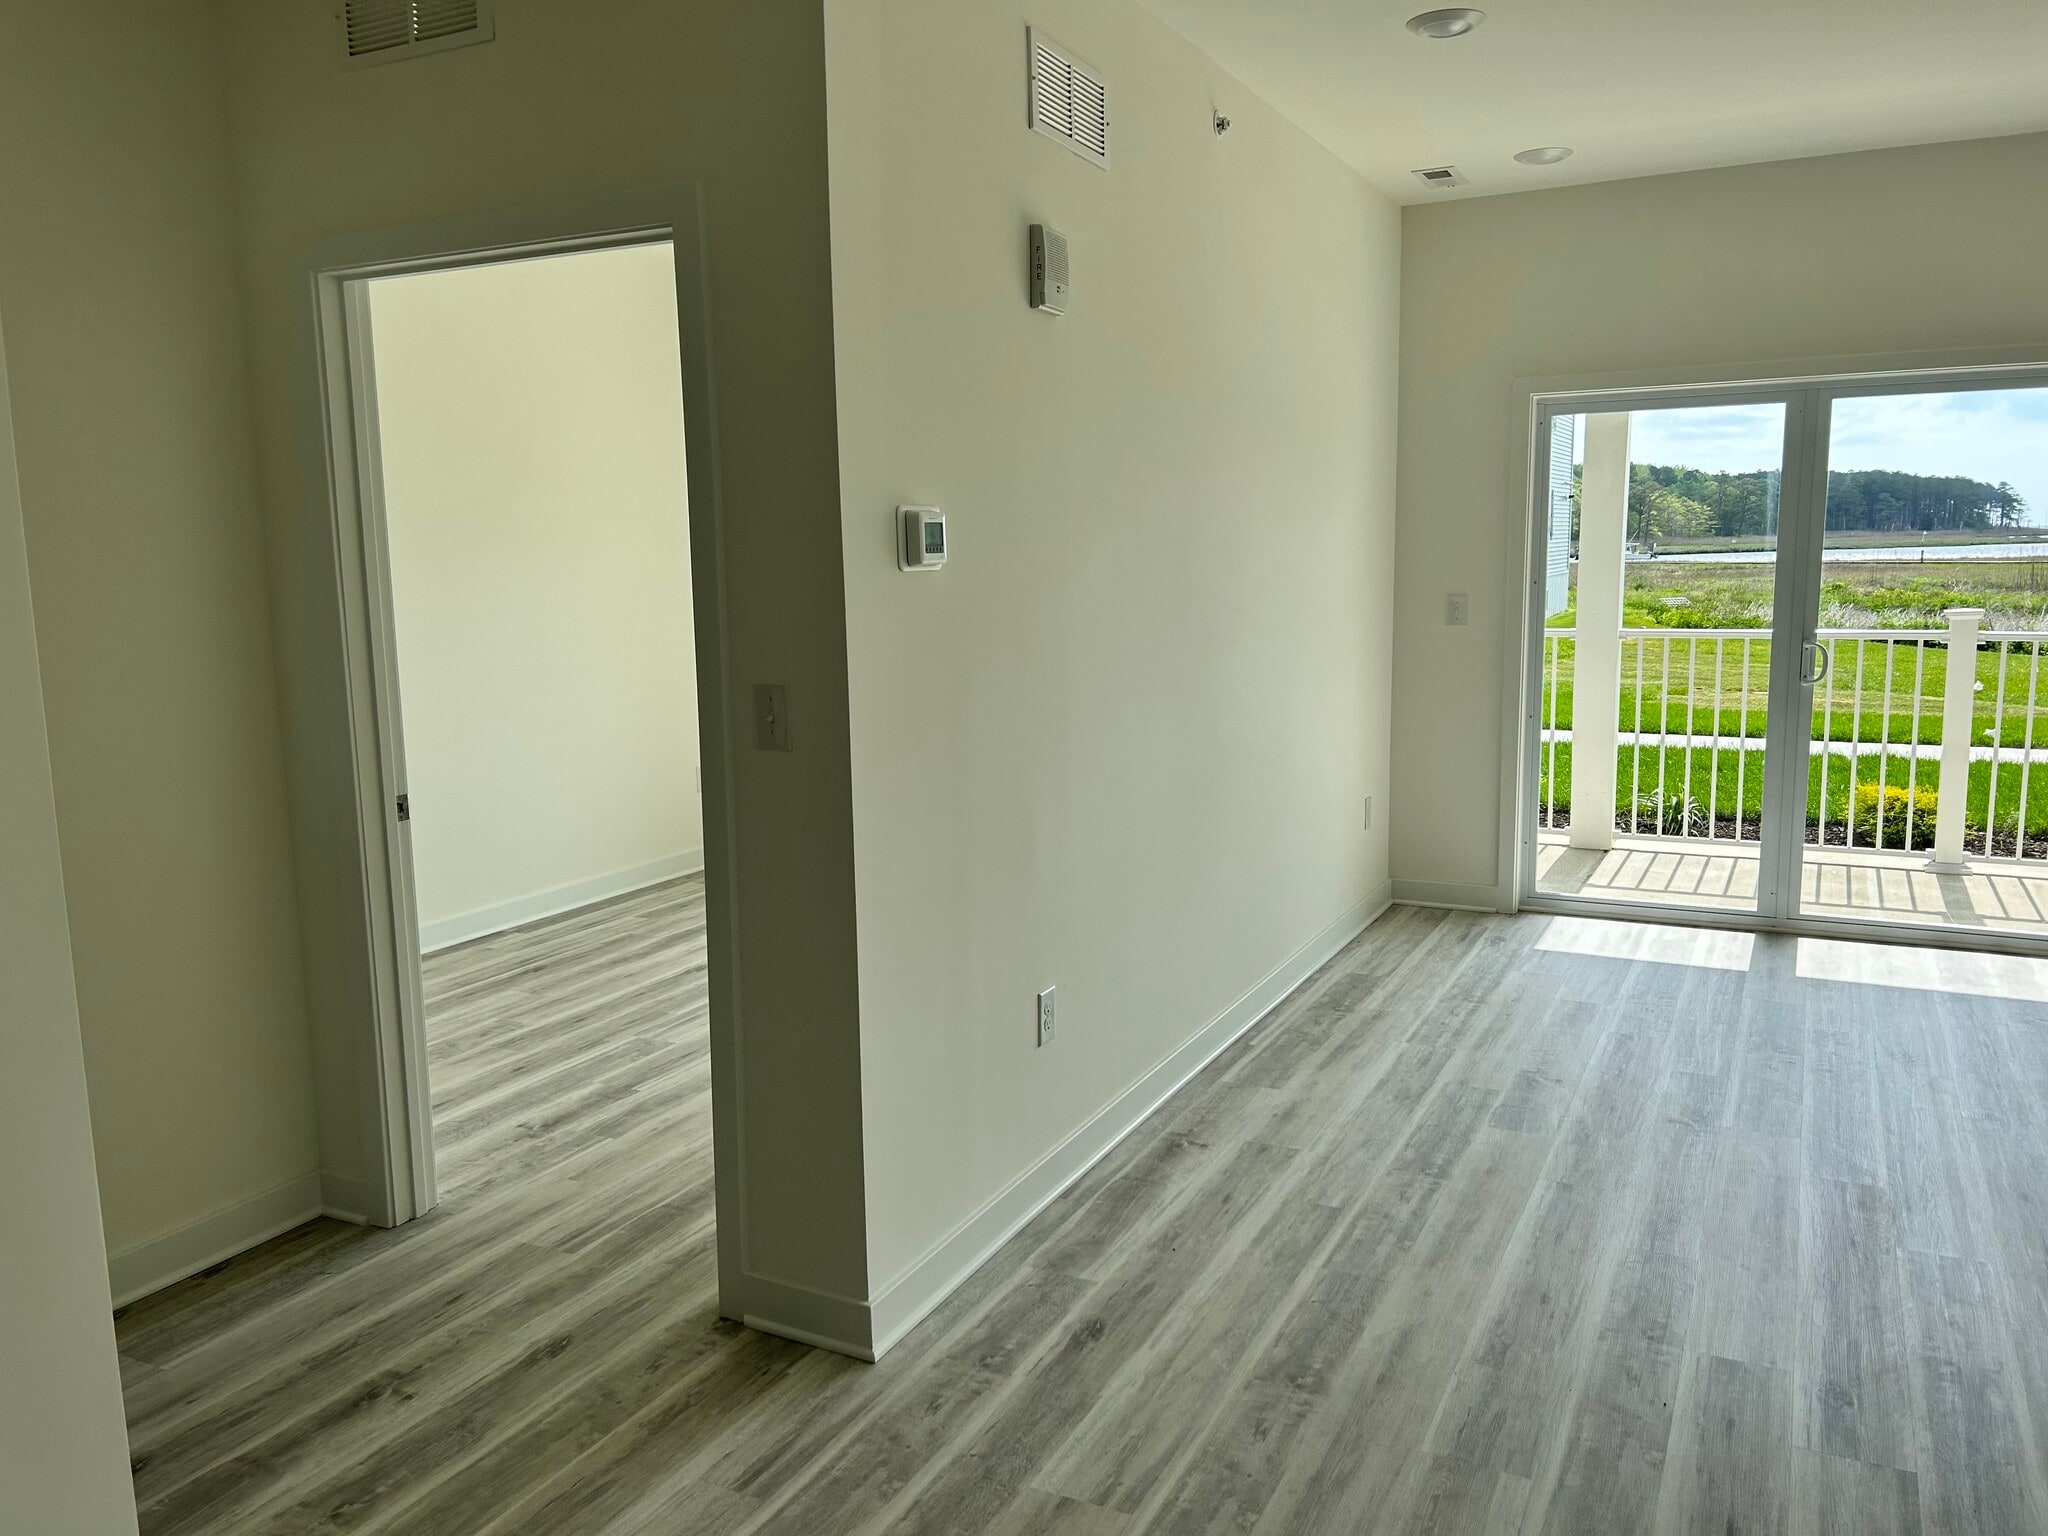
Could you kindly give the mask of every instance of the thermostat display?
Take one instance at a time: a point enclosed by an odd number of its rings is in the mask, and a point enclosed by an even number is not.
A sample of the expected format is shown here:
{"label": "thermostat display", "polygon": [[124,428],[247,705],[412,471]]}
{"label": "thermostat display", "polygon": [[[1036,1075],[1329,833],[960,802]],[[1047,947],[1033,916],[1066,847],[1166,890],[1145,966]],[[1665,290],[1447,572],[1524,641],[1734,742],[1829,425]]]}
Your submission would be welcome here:
{"label": "thermostat display", "polygon": [[899,527],[898,550],[899,568],[905,571],[932,571],[942,566],[947,558],[948,546],[945,516],[938,508],[925,506],[902,506],[898,508]]}

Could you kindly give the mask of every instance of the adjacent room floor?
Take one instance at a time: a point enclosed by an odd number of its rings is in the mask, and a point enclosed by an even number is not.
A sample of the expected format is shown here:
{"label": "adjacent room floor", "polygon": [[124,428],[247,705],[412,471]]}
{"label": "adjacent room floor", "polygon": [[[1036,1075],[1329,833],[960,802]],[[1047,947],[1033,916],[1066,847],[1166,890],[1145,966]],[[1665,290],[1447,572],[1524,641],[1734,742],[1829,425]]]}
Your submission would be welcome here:
{"label": "adjacent room floor", "polygon": [[120,1326],[146,1531],[1003,1533],[1541,1531],[2023,1532],[2048,1526],[2048,968],[2030,961],[1588,921],[1395,909],[1048,1209],[879,1366],[867,1367],[715,1320],[699,888],[693,881],[434,962],[435,1066],[447,1136],[445,1209],[409,1230],[370,1234],[321,1223],[127,1311]]}

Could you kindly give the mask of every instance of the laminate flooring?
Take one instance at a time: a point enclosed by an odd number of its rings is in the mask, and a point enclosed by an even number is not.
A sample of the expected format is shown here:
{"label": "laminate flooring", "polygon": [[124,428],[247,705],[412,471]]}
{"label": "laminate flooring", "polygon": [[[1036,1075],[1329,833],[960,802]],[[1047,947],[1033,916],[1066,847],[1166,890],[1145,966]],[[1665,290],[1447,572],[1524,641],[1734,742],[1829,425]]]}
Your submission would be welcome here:
{"label": "laminate flooring", "polygon": [[118,1321],[145,1532],[662,1533],[1489,1533],[2012,1533],[2048,1526],[2048,965],[2020,960],[1569,919],[1393,909],[1062,1195],[876,1367],[721,1323],[715,1316],[701,886],[689,881],[430,958],[427,975],[444,1207],[412,1227],[377,1233],[320,1221],[124,1311]]}

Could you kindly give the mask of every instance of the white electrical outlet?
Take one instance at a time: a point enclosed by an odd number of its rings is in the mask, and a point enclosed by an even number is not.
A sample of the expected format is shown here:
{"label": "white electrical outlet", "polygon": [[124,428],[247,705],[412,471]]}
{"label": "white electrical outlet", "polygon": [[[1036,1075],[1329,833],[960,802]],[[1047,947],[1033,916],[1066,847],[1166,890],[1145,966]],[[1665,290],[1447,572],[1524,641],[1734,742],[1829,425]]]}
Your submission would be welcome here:
{"label": "white electrical outlet", "polygon": [[1374,804],[1373,797],[1369,795],[1364,800],[1363,829],[1369,831],[1373,827],[1374,813]]}
{"label": "white electrical outlet", "polygon": [[1468,595],[1463,593],[1453,593],[1446,596],[1445,611],[1445,623],[1450,626],[1464,626],[1469,624],[1470,607]]}
{"label": "white electrical outlet", "polygon": [[1036,1020],[1037,1046],[1042,1047],[1052,1042],[1056,1029],[1055,1004],[1055,987],[1048,987],[1038,993]]}

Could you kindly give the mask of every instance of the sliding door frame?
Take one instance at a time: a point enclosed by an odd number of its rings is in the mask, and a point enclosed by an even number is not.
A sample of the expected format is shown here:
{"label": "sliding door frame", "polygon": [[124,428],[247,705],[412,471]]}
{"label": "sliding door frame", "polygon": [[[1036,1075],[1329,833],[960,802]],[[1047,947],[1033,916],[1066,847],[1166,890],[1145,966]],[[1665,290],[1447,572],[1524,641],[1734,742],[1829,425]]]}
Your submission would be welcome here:
{"label": "sliding door frame", "polygon": [[[1739,388],[1542,396],[1534,402],[1535,486],[1549,486],[1550,423],[1556,416],[1751,406],[1781,407],[1779,546],[1774,563],[1773,641],[1770,662],[1757,902],[1753,913],[1720,909],[1737,918],[1775,920],[1790,915],[1798,887],[1798,847],[1783,834],[1789,815],[1804,823],[1804,779],[1790,761],[1790,733],[1812,686],[1801,681],[1801,647],[1813,638],[1810,624],[1800,625],[1791,644],[1783,643],[1789,618],[1812,612],[1817,584],[1802,582],[1800,561],[1815,548],[1806,533],[1812,523],[1811,419],[1817,407],[1812,389]],[[1523,742],[1540,745],[1543,694],[1540,584],[1545,571],[1549,520],[1532,507],[1529,566],[1532,584],[1524,599]],[[1518,851],[1519,899],[1530,907],[1557,899],[1604,910],[1617,904],[1610,901],[1545,895],[1534,886],[1538,825],[1533,815],[1541,762],[1540,751],[1523,750],[1517,804],[1522,813]],[[1786,786],[1789,780],[1800,787],[1797,808]]]}
{"label": "sliding door frame", "polygon": [[[1835,359],[1740,368],[1517,380],[1512,415],[1524,437],[1511,462],[1511,537],[1503,595],[1502,762],[1496,909],[1595,915],[1659,922],[2048,955],[2048,938],[1983,929],[1807,917],[1798,912],[1798,878],[1804,843],[1806,776],[1790,759],[1809,750],[1812,684],[1801,681],[1801,654],[1816,628],[1833,400],[1874,396],[2048,387],[2048,345],[2028,348],[1892,358]],[[1535,888],[1537,827],[1534,812],[1541,728],[1542,582],[1547,545],[1548,423],[1555,415],[1783,403],[1786,413],[1773,629],[1789,621],[1800,643],[1773,646],[1758,908],[1754,912],[1542,894]],[[1798,837],[1779,831],[1790,824],[1802,829]]]}

